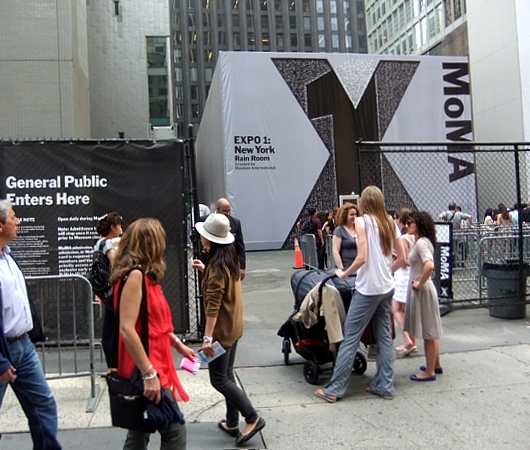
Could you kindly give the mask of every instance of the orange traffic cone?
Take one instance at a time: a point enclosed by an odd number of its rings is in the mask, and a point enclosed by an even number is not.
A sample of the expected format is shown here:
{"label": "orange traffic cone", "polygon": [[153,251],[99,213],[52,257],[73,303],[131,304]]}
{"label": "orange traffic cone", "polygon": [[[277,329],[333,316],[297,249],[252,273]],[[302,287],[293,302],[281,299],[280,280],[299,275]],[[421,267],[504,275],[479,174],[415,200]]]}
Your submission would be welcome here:
{"label": "orange traffic cone", "polygon": [[292,269],[300,269],[304,268],[302,253],[300,248],[299,243],[297,238],[294,238],[295,252],[295,265]]}

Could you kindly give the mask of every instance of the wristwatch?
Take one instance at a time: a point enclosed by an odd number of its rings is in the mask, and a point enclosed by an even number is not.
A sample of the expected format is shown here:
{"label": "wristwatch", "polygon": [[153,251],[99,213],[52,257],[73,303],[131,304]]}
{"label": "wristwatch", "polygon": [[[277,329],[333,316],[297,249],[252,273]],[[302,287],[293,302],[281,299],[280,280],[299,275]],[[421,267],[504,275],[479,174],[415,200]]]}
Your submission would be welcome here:
{"label": "wristwatch", "polygon": [[213,340],[212,337],[204,335],[203,338],[203,342],[206,343],[212,343]]}

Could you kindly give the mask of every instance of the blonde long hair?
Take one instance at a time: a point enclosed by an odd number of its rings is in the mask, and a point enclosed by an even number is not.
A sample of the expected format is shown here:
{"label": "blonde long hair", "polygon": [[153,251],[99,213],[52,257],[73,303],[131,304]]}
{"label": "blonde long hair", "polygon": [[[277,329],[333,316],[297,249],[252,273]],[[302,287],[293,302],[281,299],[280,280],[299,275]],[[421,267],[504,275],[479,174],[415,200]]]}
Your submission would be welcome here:
{"label": "blonde long hair", "polygon": [[126,230],[120,240],[119,246],[112,269],[111,281],[115,281],[121,277],[123,273],[135,268],[140,268],[145,275],[152,281],[156,283],[160,282],[164,275],[166,266],[163,256],[166,246],[166,233],[162,225],[159,220],[152,218],[141,218],[132,223]]}
{"label": "blonde long hair", "polygon": [[393,243],[396,237],[396,224],[386,211],[383,194],[379,188],[375,186],[368,186],[363,190],[360,198],[360,202],[363,213],[371,216],[378,224],[383,253],[387,256],[392,255]]}

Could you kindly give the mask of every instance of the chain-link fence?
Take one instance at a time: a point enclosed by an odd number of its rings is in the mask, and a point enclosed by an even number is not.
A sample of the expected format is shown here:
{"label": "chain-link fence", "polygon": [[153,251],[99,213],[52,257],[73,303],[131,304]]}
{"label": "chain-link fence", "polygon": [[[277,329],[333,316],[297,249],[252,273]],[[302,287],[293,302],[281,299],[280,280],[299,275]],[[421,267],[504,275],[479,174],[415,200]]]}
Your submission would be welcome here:
{"label": "chain-link fence", "polygon": [[523,317],[528,299],[527,275],[530,256],[530,208],[526,208],[529,195],[530,144],[490,144],[463,142],[447,143],[415,144],[370,142],[357,142],[359,192],[368,185],[376,185],[383,191],[387,209],[393,211],[406,207],[412,210],[427,210],[436,221],[444,221],[452,223],[451,254],[448,275],[452,283],[452,297],[440,300],[458,308],[489,306],[492,314],[506,315],[510,318]]}

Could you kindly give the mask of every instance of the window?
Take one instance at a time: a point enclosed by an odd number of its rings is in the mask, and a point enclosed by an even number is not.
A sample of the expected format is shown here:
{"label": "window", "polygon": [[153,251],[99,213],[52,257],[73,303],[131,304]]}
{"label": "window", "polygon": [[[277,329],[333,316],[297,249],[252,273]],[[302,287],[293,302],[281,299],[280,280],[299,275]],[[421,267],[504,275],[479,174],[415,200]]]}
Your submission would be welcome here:
{"label": "window", "polygon": [[324,31],[325,29],[324,21],[324,17],[320,16],[317,19],[317,27],[319,31]]}
{"label": "window", "polygon": [[303,17],[303,25],[304,31],[311,31],[311,24],[310,17]]}
{"label": "window", "polygon": [[298,41],[297,34],[295,33],[291,33],[291,47],[292,49],[296,49],[298,45]]}
{"label": "window", "polygon": [[213,75],[213,68],[209,67],[207,68],[205,68],[205,81],[207,82],[211,82]]}
{"label": "window", "polygon": [[289,16],[289,20],[290,28],[292,29],[296,29],[296,17],[295,15],[291,15]]}
{"label": "window", "polygon": [[240,28],[240,17],[239,13],[234,13],[232,19],[232,24],[233,28]]}
{"label": "window", "polygon": [[276,36],[276,44],[278,48],[283,49],[284,45],[283,33],[277,33]]}
{"label": "window", "polygon": [[193,82],[197,82],[198,80],[198,70],[196,67],[192,67],[191,69],[190,67],[190,80]]}
{"label": "window", "polygon": [[198,100],[199,94],[199,90],[197,85],[191,85],[190,94],[190,96],[192,100]]}
{"label": "window", "polygon": [[312,41],[311,34],[306,33],[304,36],[304,42],[305,46],[307,49],[311,49],[312,47]]}
{"label": "window", "polygon": [[318,13],[322,13],[324,12],[323,5],[323,0],[316,0],[316,12]]}
{"label": "window", "polygon": [[338,18],[336,17],[331,17],[331,30],[336,31],[338,30]]}
{"label": "window", "polygon": [[320,49],[324,49],[326,48],[325,35],[323,34],[319,34],[318,37],[318,45]]}
{"label": "window", "polygon": [[[164,37],[146,37],[146,47],[148,84],[147,87],[149,99],[149,122],[155,126],[168,126],[171,122],[170,103],[168,94],[170,86],[169,84],[167,52],[168,46],[168,38]],[[175,71],[175,79],[181,78],[181,67]]]}

